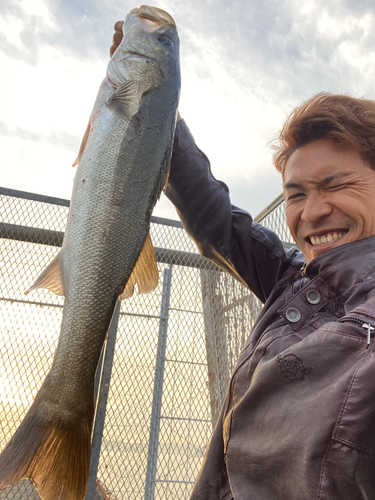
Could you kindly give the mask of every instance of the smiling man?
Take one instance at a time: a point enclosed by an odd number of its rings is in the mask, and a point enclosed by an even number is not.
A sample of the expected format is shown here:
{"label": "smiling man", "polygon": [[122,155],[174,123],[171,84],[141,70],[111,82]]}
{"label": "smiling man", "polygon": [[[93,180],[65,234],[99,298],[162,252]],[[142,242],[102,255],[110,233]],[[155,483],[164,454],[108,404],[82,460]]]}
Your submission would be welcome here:
{"label": "smiling man", "polygon": [[[375,338],[372,333],[375,326],[375,102],[322,93],[315,96],[292,113],[281,131],[275,157],[275,166],[282,174],[288,226],[299,248],[286,251],[277,235],[253,221],[249,213],[231,205],[228,187],[213,177],[207,157],[198,148],[184,121],[177,124],[171,169],[166,194],[176,206],[184,226],[202,253],[254,292],[264,303],[264,307],[241,353],[230,383],[226,400],[191,496],[195,500],[375,500]],[[114,38],[113,51],[121,36],[118,32]]]}
{"label": "smiling man", "polygon": [[254,329],[249,335],[231,380],[225,405],[215,430],[191,498],[203,500],[346,500],[375,499],[375,361],[373,332],[375,322],[375,102],[322,93],[314,97],[292,113],[281,132],[275,158],[275,166],[282,174],[286,205],[287,224],[299,248],[285,251],[281,241],[273,232],[253,222],[249,214],[231,205],[228,188],[213,177],[208,160],[197,147],[183,120],[177,126],[171,172],[166,193],[177,208],[184,225],[202,253],[253,291],[265,304]]}

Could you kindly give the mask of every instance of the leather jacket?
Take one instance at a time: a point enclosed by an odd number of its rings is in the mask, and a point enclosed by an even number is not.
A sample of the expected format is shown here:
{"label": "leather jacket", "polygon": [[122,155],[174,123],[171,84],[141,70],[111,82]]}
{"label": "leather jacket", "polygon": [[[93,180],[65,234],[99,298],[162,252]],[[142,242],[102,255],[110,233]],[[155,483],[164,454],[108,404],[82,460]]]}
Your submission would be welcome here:
{"label": "leather jacket", "polygon": [[231,379],[225,404],[209,445],[191,497],[192,500],[354,500],[375,499],[375,336],[371,333],[375,326],[375,236],[344,245],[321,255],[305,266],[303,256],[296,248],[286,251],[278,237],[272,231],[253,222],[248,213],[230,204],[228,187],[213,177],[207,157],[197,147],[184,121],[177,125],[171,172],[165,192],[176,206],[186,230],[195,241],[201,253],[229,273],[254,292],[264,303],[264,307],[242,351]]}

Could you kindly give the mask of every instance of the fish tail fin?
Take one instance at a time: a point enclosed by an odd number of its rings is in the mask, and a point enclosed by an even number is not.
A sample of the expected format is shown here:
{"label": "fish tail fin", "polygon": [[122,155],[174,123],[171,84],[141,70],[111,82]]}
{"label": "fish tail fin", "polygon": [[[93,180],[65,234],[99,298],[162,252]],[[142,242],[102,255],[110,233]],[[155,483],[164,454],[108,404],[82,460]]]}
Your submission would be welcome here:
{"label": "fish tail fin", "polygon": [[91,435],[92,415],[86,416],[74,427],[59,427],[42,419],[38,414],[38,403],[36,400],[11,440],[0,455],[0,490],[13,485],[23,479],[30,479],[37,490],[42,500],[83,500],[86,494],[88,479],[91,445]]}

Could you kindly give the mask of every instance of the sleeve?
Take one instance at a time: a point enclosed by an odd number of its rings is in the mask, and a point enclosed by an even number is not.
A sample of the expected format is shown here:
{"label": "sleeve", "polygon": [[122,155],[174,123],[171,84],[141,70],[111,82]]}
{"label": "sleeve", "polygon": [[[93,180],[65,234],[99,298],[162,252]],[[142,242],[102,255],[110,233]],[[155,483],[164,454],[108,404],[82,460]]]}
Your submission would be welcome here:
{"label": "sleeve", "polygon": [[166,186],[165,193],[175,206],[186,231],[195,242],[201,254],[212,261],[254,292],[261,301],[265,302],[271,291],[281,277],[297,249],[287,253],[278,236],[270,230],[252,221],[252,217],[248,212],[231,205],[228,187],[222,182],[215,179],[211,172],[209,160],[197,146],[185,122],[181,119],[176,128],[170,175]]}

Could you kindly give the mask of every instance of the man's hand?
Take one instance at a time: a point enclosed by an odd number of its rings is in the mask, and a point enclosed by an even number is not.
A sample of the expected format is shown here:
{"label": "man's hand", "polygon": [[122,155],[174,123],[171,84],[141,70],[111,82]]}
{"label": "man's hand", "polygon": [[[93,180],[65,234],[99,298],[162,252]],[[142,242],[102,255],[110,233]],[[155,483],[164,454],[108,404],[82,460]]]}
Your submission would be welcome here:
{"label": "man's hand", "polygon": [[115,33],[113,34],[112,45],[110,48],[110,57],[112,57],[114,53],[120,44],[123,38],[123,33],[122,29],[123,27],[124,21],[117,21],[114,26]]}
{"label": "man's hand", "polygon": [[[113,43],[111,47],[110,48],[110,57],[112,57],[114,53],[120,44],[123,38],[123,27],[124,21],[117,21],[114,26],[114,28],[115,32],[114,32],[112,41]],[[178,110],[177,117],[177,123],[182,119]]]}

